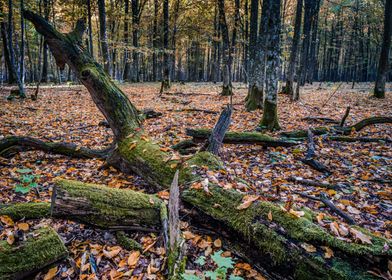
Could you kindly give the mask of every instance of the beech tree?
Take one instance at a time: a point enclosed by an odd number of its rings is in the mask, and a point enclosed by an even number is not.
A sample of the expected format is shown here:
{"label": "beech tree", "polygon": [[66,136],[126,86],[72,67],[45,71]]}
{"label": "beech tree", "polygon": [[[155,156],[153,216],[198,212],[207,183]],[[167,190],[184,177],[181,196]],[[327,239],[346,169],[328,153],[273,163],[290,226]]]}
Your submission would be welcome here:
{"label": "beech tree", "polygon": [[392,36],[392,0],[385,0],[384,24],[384,29],[382,45],[378,68],[377,76],[374,91],[374,97],[379,98],[385,98],[385,86],[387,79],[390,62],[391,34]]}

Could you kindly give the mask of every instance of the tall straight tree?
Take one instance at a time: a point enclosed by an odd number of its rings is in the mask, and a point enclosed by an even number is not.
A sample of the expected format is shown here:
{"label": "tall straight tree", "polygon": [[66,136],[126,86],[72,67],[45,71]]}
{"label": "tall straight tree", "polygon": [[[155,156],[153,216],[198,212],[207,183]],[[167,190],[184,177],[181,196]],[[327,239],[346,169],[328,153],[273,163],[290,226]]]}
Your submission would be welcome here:
{"label": "tall straight tree", "polygon": [[124,39],[125,48],[124,53],[124,63],[123,80],[126,81],[129,79],[130,71],[129,53],[128,49],[129,37],[129,0],[125,0],[124,3],[125,20],[124,21],[124,35],[123,33]]}
{"label": "tall straight tree", "polygon": [[296,13],[295,17],[294,32],[293,40],[291,48],[288,68],[287,72],[287,76],[286,85],[284,91],[291,96],[293,100],[297,100],[299,98],[298,97],[294,95],[293,87],[295,70],[297,60],[299,43],[300,42],[301,30],[302,13],[303,5],[303,0],[297,0]]}
{"label": "tall straight tree", "polygon": [[[45,40],[43,40],[43,62],[41,74],[41,82],[45,83],[48,82],[48,48],[47,44]],[[43,0],[44,12],[44,16],[45,20],[49,21],[49,11],[50,13],[49,4],[49,0]]]}
{"label": "tall straight tree", "polygon": [[138,48],[139,46],[139,37],[140,19],[146,2],[145,0],[141,2],[138,0],[132,0],[132,44],[134,48],[133,53],[133,81],[138,82],[140,81],[139,70],[139,60],[140,60]]}
{"label": "tall straight tree", "polygon": [[89,51],[92,57],[94,57],[93,46],[92,23],[91,16],[92,18],[91,7],[91,0],[87,0],[87,9],[88,23],[88,27],[89,45]]}
{"label": "tall straight tree", "polygon": [[106,22],[106,15],[105,0],[98,0],[99,21],[100,23],[99,28],[100,26],[100,31],[101,51],[103,60],[104,70],[108,73],[110,73],[110,62],[108,46]]}
{"label": "tall straight tree", "polygon": [[[19,70],[20,76],[20,81],[24,86],[25,74],[25,65],[24,61],[25,57],[25,23],[24,18],[25,17],[21,16],[20,29],[21,27],[21,36],[20,55],[20,66]],[[20,13],[22,14],[24,10],[24,0],[20,0]]]}
{"label": "tall straight tree", "polygon": [[245,106],[247,111],[252,111],[258,109],[262,109],[263,105],[263,95],[262,86],[257,82],[259,81],[258,76],[256,62],[257,51],[262,51],[258,43],[258,20],[259,0],[251,0],[250,23],[249,48],[249,73],[248,77],[249,81],[249,88]]}
{"label": "tall straight tree", "polygon": [[391,44],[392,22],[392,0],[386,0],[385,6],[384,19],[384,31],[383,38],[382,47],[380,55],[377,75],[374,92],[374,97],[379,98],[385,98],[385,86],[387,78],[388,72],[388,67],[390,63],[389,61]]}
{"label": "tall straight tree", "polygon": [[225,8],[225,0],[218,0],[219,16],[219,22],[222,34],[223,43],[222,47],[223,57],[222,71],[223,79],[223,86],[221,94],[223,96],[228,96],[232,95],[232,79],[231,75],[232,67],[232,57],[228,26],[226,21]]}
{"label": "tall straight tree", "polygon": [[163,3],[163,45],[164,51],[163,72],[163,76],[160,93],[161,94],[166,90],[170,88],[170,73],[169,56],[169,52],[168,54],[169,48],[169,0],[164,0]]}
{"label": "tall straight tree", "polygon": [[[4,59],[8,74],[8,84],[12,84],[16,82],[16,74],[11,64],[10,53],[8,47],[9,47],[7,35],[7,30],[6,26],[5,19],[3,19],[0,24],[1,24],[1,36],[3,44]],[[0,3],[0,13],[3,14],[4,12],[4,4],[1,0]]]}
{"label": "tall straight tree", "polygon": [[152,68],[153,66],[152,73],[152,77],[153,81],[156,81],[157,79],[157,57],[158,37],[158,13],[159,9],[158,0],[154,0],[154,9],[153,28],[153,36],[152,40],[153,48],[153,57]]}
{"label": "tall straight tree", "polygon": [[281,22],[280,9],[281,4],[280,0],[263,0],[263,10],[266,10],[266,16],[261,20],[266,23],[265,44],[265,70],[266,74],[265,87],[265,96],[263,116],[260,125],[261,128],[265,128],[269,130],[275,130],[280,129],[277,110],[277,98],[278,84],[280,69],[280,28]]}
{"label": "tall straight tree", "polygon": [[[13,39],[13,13],[12,0],[9,0],[8,3],[8,45],[10,60],[10,67],[13,74],[16,78],[19,90],[18,95],[21,99],[26,97],[25,93],[25,89],[23,84],[21,81],[20,77],[17,72],[15,62],[14,52]],[[11,95],[10,94],[9,99],[11,99],[15,96]]]}

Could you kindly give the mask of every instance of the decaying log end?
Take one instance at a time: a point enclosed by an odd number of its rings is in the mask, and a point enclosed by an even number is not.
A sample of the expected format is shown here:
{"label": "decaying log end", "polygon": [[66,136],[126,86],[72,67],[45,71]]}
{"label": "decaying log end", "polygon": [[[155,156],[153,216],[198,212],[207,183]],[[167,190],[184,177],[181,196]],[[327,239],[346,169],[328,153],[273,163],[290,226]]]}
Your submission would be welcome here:
{"label": "decaying log end", "polygon": [[51,216],[50,215],[50,203],[42,202],[35,203],[19,203],[7,205],[0,206],[0,215],[6,215],[10,217],[15,220],[19,220],[24,218],[27,219],[39,219]]}

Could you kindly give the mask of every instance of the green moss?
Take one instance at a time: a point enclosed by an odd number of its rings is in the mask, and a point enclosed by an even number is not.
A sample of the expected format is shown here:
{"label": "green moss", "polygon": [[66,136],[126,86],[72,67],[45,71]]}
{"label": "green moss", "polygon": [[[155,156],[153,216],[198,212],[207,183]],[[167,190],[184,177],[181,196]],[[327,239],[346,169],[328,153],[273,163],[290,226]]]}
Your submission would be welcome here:
{"label": "green moss", "polygon": [[264,107],[263,116],[259,126],[263,129],[267,129],[272,131],[275,130],[279,130],[280,128],[279,122],[278,120],[277,105],[271,102],[270,102],[266,99],[264,102]]}
{"label": "green moss", "polygon": [[[204,191],[196,190],[187,190],[182,194],[183,200],[195,206],[213,218],[222,222],[241,235],[243,240],[247,240],[263,254],[268,254],[275,266],[290,262],[295,266],[300,279],[312,279],[305,276],[310,270],[320,275],[320,279],[328,279],[322,275],[339,275],[339,267],[335,267],[322,258],[314,259],[321,253],[303,253],[303,249],[291,245],[304,242],[313,244],[317,247],[322,246],[328,246],[333,250],[358,257],[367,255],[392,256],[392,251],[384,252],[384,243],[392,245],[390,241],[372,235],[372,245],[368,245],[353,243],[348,243],[333,236],[322,228],[312,222],[312,215],[309,209],[308,218],[297,218],[284,211],[279,207],[269,202],[263,201],[254,202],[248,209],[238,210],[237,206],[241,204],[243,195],[234,191],[226,191],[218,187],[210,185],[211,195],[207,195]],[[346,277],[349,272],[360,271],[364,268],[354,268],[344,261],[340,261],[347,264],[350,270],[342,273],[337,279],[351,279]],[[268,213],[272,214],[272,223],[268,219]],[[309,256],[303,260],[304,254]],[[302,265],[306,268],[301,272]]]}
{"label": "green moss", "polygon": [[168,279],[171,280],[182,280],[182,274],[185,272],[187,257],[183,255],[183,252],[181,252],[181,247],[176,244],[174,246],[175,250],[171,250],[168,254],[167,262],[168,266]]}
{"label": "green moss", "polygon": [[[119,225],[135,225],[158,226],[160,225],[159,221],[161,200],[154,195],[150,195],[130,190],[124,190],[111,188],[101,185],[81,183],[77,181],[63,180],[56,181],[56,192],[61,192],[70,199],[73,198],[75,203],[82,204],[79,206],[88,205],[88,210],[85,214],[81,208],[81,214],[76,213],[76,218],[84,222],[102,227],[107,227]],[[54,215],[59,213],[54,208]]]}
{"label": "green moss", "polygon": [[28,236],[27,240],[21,243],[17,243],[10,245],[5,241],[0,241],[0,279],[20,279],[26,276],[26,272],[35,272],[50,264],[55,262],[67,256],[67,250],[58,235],[53,229],[47,227],[36,230],[33,234]]}
{"label": "green moss", "polygon": [[220,94],[222,96],[231,96],[233,93],[232,86],[231,84],[229,85],[223,85],[222,90]]}
{"label": "green moss", "polygon": [[0,215],[7,215],[11,217],[11,218],[15,220],[19,220],[23,218],[28,219],[38,219],[48,217],[50,216],[50,203],[40,202],[38,203],[19,203],[3,206],[0,207]]}
{"label": "green moss", "polygon": [[133,239],[127,236],[124,231],[118,231],[116,234],[117,241],[119,245],[125,249],[130,251],[135,250],[142,250],[142,245]]}
{"label": "green moss", "polygon": [[248,94],[246,98],[246,102],[245,107],[248,112],[263,108],[263,90],[258,87],[255,85],[253,85],[249,90]]}
{"label": "green moss", "polygon": [[122,157],[125,158],[128,164],[136,174],[143,175],[143,178],[158,188],[169,188],[177,168],[180,168],[180,162],[177,160],[170,160],[170,154],[161,150],[158,145],[138,135],[134,136],[123,140],[118,143],[118,150]]}
{"label": "green moss", "polygon": [[[306,138],[308,135],[308,131],[306,130],[295,130],[297,131],[282,132],[281,135],[282,137],[291,138]],[[328,133],[330,130],[330,128],[326,127],[320,127],[312,129],[312,132],[316,135],[322,135]]]}

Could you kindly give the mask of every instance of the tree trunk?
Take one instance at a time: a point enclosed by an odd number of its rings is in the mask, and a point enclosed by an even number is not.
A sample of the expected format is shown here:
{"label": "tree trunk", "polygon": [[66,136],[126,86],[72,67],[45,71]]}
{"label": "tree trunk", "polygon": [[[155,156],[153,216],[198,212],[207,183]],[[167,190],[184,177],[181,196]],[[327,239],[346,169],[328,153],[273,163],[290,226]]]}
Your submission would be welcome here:
{"label": "tree trunk", "polygon": [[[266,96],[264,103],[264,107],[263,116],[259,126],[262,128],[266,128],[269,130],[276,130],[280,129],[277,110],[277,96],[279,75],[280,63],[280,0],[267,0],[263,2],[269,2],[268,16],[262,20],[267,22],[265,62],[266,60],[266,84],[265,88]],[[268,3],[263,3],[263,9],[267,8],[264,5]]]}
{"label": "tree trunk", "polygon": [[[107,119],[115,135],[116,147],[109,157],[108,162],[125,172],[133,172],[139,175],[158,191],[170,187],[176,169],[179,169],[179,184],[184,187],[180,198],[191,208],[199,210],[191,216],[206,226],[216,225],[215,230],[221,234],[228,233],[227,237],[235,247],[247,259],[269,269],[271,275],[304,279],[329,279],[333,278],[350,279],[353,275],[360,279],[365,279],[367,270],[374,267],[381,267],[382,271],[387,269],[387,258],[392,255],[391,250],[384,250],[385,246],[392,246],[388,240],[366,233],[372,239],[372,244],[364,244],[350,243],[333,236],[313,221],[314,213],[305,218],[297,218],[272,203],[264,201],[255,201],[247,208],[239,207],[246,198],[243,194],[233,191],[228,191],[210,182],[208,186],[208,193],[202,188],[190,188],[194,182],[200,182],[204,176],[202,166],[208,166],[210,170],[222,168],[222,163],[214,156],[207,152],[200,152],[190,159],[183,162],[172,158],[170,154],[162,151],[159,146],[151,142],[140,127],[134,107],[119,89],[115,86],[101,67],[94,62],[87,52],[73,46],[78,42],[84,29],[80,21],[74,32],[64,35],[55,30],[40,17],[30,12],[25,12],[23,16],[32,21],[38,31],[46,37],[58,64],[68,63],[89,91],[94,101]],[[75,213],[75,218],[89,217],[95,223],[107,223],[111,226],[127,222],[128,215],[136,222],[141,221],[139,215],[134,215],[135,208],[140,209],[146,206],[148,214],[142,221],[158,225],[157,209],[160,199],[133,192],[137,201],[130,201],[134,198],[123,190],[107,189],[98,186],[99,191],[90,185],[86,188],[83,184],[67,181],[64,185],[61,181],[52,199],[54,208],[61,214],[64,208],[65,214]],[[332,261],[326,258],[320,246],[326,246],[332,249],[335,255]],[[315,246],[317,252],[309,252],[304,249],[304,243]],[[111,215],[117,216],[117,209],[121,213],[118,220]],[[272,7],[277,9],[279,14],[279,8],[274,2]]]}
{"label": "tree trunk", "polygon": [[285,86],[284,92],[288,94],[292,97],[293,100],[297,100],[297,96],[294,96],[293,83],[294,85],[294,77],[297,59],[298,48],[300,40],[301,32],[302,13],[303,5],[303,0],[297,0],[297,4],[296,11],[294,29],[294,34],[290,55],[288,68],[287,75],[286,88]]}
{"label": "tree trunk", "polygon": [[[258,42],[264,38],[258,36],[258,20],[259,0],[252,0],[251,3],[250,28],[249,45],[249,87],[248,94],[246,98],[246,102],[245,107],[247,111],[252,111],[263,108],[263,87],[258,82],[263,74],[263,71],[260,71],[262,61],[260,60],[258,52],[262,52],[262,44]],[[259,35],[262,36],[262,34]]]}
{"label": "tree trunk", "polygon": [[125,47],[124,52],[124,70],[122,79],[125,81],[128,81],[130,74],[130,70],[129,53],[128,49],[129,39],[129,0],[125,0],[124,7],[125,18],[124,23],[124,36],[123,34]]}
{"label": "tree trunk", "polygon": [[163,3],[163,45],[164,51],[163,58],[164,56],[163,63],[163,76],[161,86],[160,94],[161,94],[166,90],[167,90],[171,87],[170,80],[170,73],[169,56],[169,52],[168,54],[169,48],[169,0],[164,0]]}
{"label": "tree trunk", "polygon": [[219,16],[219,22],[222,33],[223,43],[222,51],[223,53],[223,62],[222,67],[223,67],[222,71],[223,85],[221,95],[224,96],[228,96],[232,95],[232,83],[231,79],[232,69],[232,57],[230,41],[229,36],[228,26],[226,21],[225,8],[225,0],[218,0]]}
{"label": "tree trunk", "polygon": [[110,61],[109,54],[107,33],[106,26],[106,15],[105,0],[98,0],[99,20],[100,35],[101,47],[104,69],[107,73],[110,73]]}
{"label": "tree trunk", "polygon": [[390,63],[389,59],[390,55],[391,42],[392,28],[392,0],[386,0],[385,4],[384,27],[383,39],[381,52],[379,62],[377,77],[374,90],[374,97],[379,98],[385,98],[385,85],[387,80],[388,74],[388,70]]}
{"label": "tree trunk", "polygon": [[88,27],[89,45],[89,51],[91,56],[94,57],[94,53],[93,48],[94,50],[93,43],[93,34],[92,25],[91,16],[92,18],[91,9],[91,0],[87,0],[87,13]]}
{"label": "tree trunk", "polygon": [[141,12],[141,8],[139,2],[139,0],[132,0],[132,42],[134,50],[133,51],[133,75],[132,79],[135,83],[140,81],[139,74],[139,55],[138,51],[139,43],[139,27]]}
{"label": "tree trunk", "polygon": [[59,236],[52,228],[45,227],[37,230],[28,235],[26,241],[16,241],[13,245],[9,245],[6,241],[0,241],[0,271],[1,279],[26,279],[26,277],[38,272],[44,268],[68,256],[67,250]]}
{"label": "tree trunk", "polygon": [[[47,83],[48,81],[48,46],[46,42],[46,40],[44,40],[43,43],[43,50],[42,48],[43,54],[43,62],[41,76],[40,78],[42,83]],[[44,16],[46,21],[50,20],[49,19],[49,5],[48,1],[50,0],[43,0],[44,10]]]}

